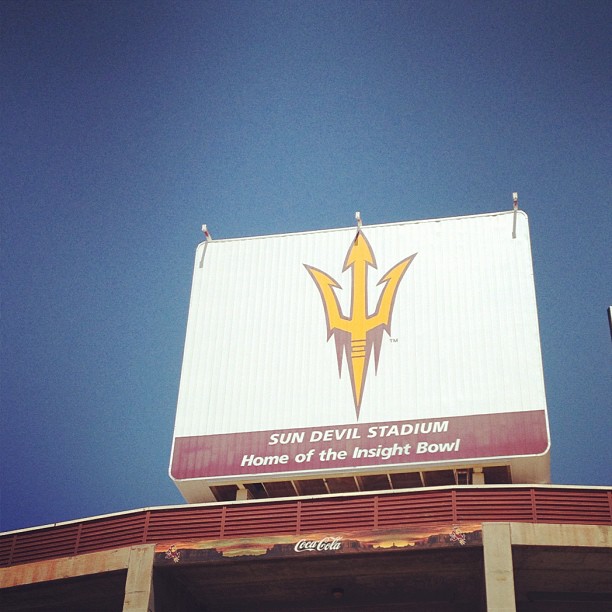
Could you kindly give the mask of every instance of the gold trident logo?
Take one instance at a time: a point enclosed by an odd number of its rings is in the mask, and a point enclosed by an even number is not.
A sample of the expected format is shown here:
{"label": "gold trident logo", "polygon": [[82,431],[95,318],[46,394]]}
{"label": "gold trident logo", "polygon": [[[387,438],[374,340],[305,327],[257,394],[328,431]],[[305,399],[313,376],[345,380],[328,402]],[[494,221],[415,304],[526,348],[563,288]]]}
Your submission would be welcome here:
{"label": "gold trident logo", "polygon": [[363,232],[359,229],[347,253],[342,272],[352,268],[351,309],[349,318],[343,315],[334,289],[343,289],[329,274],[304,263],[306,269],[313,279],[321,295],[327,323],[328,341],[333,334],[335,339],[339,376],[342,370],[342,358],[344,353],[348,365],[357,419],[359,416],[370,355],[373,347],[375,363],[375,374],[377,371],[384,330],[390,335],[391,318],[396,293],[403,276],[415,257],[416,253],[404,259],[391,268],[379,281],[378,285],[384,284],[375,312],[369,316],[368,311],[367,280],[368,266],[377,268],[373,252]]}

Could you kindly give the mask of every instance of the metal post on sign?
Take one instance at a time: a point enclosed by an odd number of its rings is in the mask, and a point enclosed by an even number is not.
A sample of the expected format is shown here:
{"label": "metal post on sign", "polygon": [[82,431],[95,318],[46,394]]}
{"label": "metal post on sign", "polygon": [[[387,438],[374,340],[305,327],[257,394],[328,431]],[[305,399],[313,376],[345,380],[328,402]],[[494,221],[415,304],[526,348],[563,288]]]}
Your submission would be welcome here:
{"label": "metal post on sign", "polygon": [[212,237],[210,233],[207,228],[207,225],[203,223],[202,228],[201,228],[207,242],[211,242],[212,241]]}
{"label": "metal post on sign", "polygon": [[362,224],[361,216],[359,211],[358,210],[355,214],[355,218],[357,223],[358,230],[361,230]]}
{"label": "metal post on sign", "polygon": [[199,267],[202,268],[206,251],[208,244],[212,242],[212,237],[208,229],[206,224],[203,224],[201,228],[205,238],[206,243],[203,247],[202,252],[202,256],[199,263]]}
{"label": "metal post on sign", "polygon": [[517,223],[518,201],[518,194],[517,192],[513,192],[513,207],[514,211],[513,220],[513,225],[512,238],[516,240],[516,227]]}

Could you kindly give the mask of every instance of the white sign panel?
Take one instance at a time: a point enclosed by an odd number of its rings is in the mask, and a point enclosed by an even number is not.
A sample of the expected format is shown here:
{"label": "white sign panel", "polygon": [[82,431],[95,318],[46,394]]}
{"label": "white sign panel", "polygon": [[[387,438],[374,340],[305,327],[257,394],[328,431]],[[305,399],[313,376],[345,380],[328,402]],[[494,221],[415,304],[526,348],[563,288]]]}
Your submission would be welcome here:
{"label": "white sign panel", "polygon": [[548,451],[548,430],[528,226],[524,212],[488,215],[203,243],[197,249],[170,474],[177,480],[202,479],[229,482],[235,477],[311,473],[430,463],[463,463],[475,459],[540,455]]}

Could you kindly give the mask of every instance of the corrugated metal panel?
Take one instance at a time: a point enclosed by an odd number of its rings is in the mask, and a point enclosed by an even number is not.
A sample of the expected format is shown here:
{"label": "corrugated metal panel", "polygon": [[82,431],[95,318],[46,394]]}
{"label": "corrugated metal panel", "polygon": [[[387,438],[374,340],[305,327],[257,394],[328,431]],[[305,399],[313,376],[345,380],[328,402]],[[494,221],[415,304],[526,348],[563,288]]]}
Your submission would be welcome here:
{"label": "corrugated metal panel", "polygon": [[456,496],[457,520],[466,522],[477,521],[504,521],[523,522],[535,520],[532,501],[531,490],[513,490],[507,491],[497,490],[484,499],[480,492],[472,492],[468,490],[458,490]]}
{"label": "corrugated metal panel", "polygon": [[0,534],[0,567],[149,542],[170,543],[183,540],[198,540],[269,535],[327,532],[335,530],[392,529],[413,525],[477,523],[493,521],[540,522],[612,525],[612,491],[604,489],[537,487],[464,487],[347,496],[297,499],[293,500],[220,504],[213,506],[150,509],[11,533]]}
{"label": "corrugated metal panel", "polygon": [[311,500],[303,502],[301,506],[300,526],[302,532],[313,532],[338,529],[374,528],[374,498],[367,498],[359,497],[355,498],[332,499],[326,500]]}
{"label": "corrugated metal panel", "polygon": [[610,524],[610,505],[608,497],[605,491],[580,492],[544,490],[534,492],[535,498],[536,518],[537,522],[560,523],[571,523]]}
{"label": "corrugated metal panel", "polygon": [[82,553],[103,549],[116,548],[142,543],[142,537],[146,520],[146,512],[137,514],[98,520],[83,523],[79,538],[78,551]]}
{"label": "corrugated metal panel", "polygon": [[[248,482],[286,482],[270,486],[284,495],[293,494],[290,481],[312,477],[325,478],[333,491],[358,490],[337,478],[362,475],[372,479],[375,466],[385,473],[427,465],[427,470],[469,465],[470,460],[533,456],[537,481],[548,481],[548,430],[527,216],[518,212],[516,239],[512,237],[513,212],[468,217],[365,227],[357,236],[355,228],[290,235],[214,241],[197,247],[190,310],[177,411],[171,472],[189,502],[213,500],[210,488]],[[325,285],[315,279],[312,270],[322,271],[328,284],[329,302],[339,309],[335,321],[348,321],[358,309],[350,300],[364,299],[365,330],[389,287],[395,287],[388,318],[377,336],[342,336],[364,344],[368,360],[358,398],[350,379],[358,361],[356,345],[335,345],[341,333],[326,329],[331,310],[324,308]],[[366,245],[374,267],[364,261],[342,270],[348,250]],[[432,420],[446,423],[444,431],[417,433],[417,426],[431,426]],[[392,425],[410,425],[414,431],[386,437]],[[396,450],[391,458],[380,454],[397,443],[412,450]],[[395,265],[411,260],[394,282]],[[512,472],[516,483],[522,476],[518,468]],[[200,489],[192,485],[199,478],[206,484]],[[317,438],[328,430],[331,438]],[[387,270],[392,274],[378,285]]]}
{"label": "corrugated metal panel", "polygon": [[297,529],[297,518],[296,505],[292,503],[278,503],[272,508],[265,505],[254,505],[250,506],[244,505],[228,506],[223,531],[223,537],[274,534],[286,534],[295,533]]}
{"label": "corrugated metal panel", "polygon": [[0,535],[0,567],[10,565],[10,562],[13,555],[12,554],[13,547],[17,537],[16,535],[11,536],[2,538]]}
{"label": "corrugated metal panel", "polygon": [[11,563],[17,564],[63,556],[70,556],[75,554],[78,533],[81,525],[74,524],[72,525],[45,528],[39,531],[32,531],[24,533],[16,538],[12,555]]}
{"label": "corrugated metal panel", "polygon": [[212,539],[221,537],[222,528],[223,506],[218,507],[168,510],[151,512],[147,533],[146,541],[159,541],[177,539]]}
{"label": "corrugated metal panel", "polygon": [[435,492],[424,492],[400,494],[388,497],[380,497],[378,508],[378,527],[390,527],[396,526],[435,523],[454,523],[452,499],[451,491],[437,491]]}

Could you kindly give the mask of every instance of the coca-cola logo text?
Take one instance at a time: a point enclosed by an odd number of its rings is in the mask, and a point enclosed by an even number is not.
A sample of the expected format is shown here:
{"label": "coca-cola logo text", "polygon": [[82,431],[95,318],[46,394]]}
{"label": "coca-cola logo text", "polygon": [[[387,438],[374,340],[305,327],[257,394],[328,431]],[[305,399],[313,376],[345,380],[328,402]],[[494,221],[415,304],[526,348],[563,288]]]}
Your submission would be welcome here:
{"label": "coca-cola logo text", "polygon": [[294,547],[295,552],[313,551],[333,551],[340,550],[342,541],[342,538],[338,537],[326,537],[319,540],[314,540],[302,539],[297,542]]}

